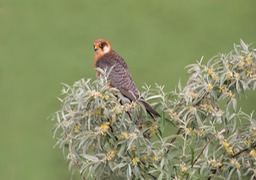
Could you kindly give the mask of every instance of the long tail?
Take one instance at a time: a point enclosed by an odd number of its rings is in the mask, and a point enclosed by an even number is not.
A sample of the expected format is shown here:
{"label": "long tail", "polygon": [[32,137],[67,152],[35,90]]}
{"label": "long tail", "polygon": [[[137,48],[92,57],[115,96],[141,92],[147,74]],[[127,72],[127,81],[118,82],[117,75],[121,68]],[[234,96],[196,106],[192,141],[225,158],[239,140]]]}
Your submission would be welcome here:
{"label": "long tail", "polygon": [[[154,117],[161,117],[159,113],[154,110],[152,106],[151,106],[142,98],[137,101],[141,102],[143,104],[146,110],[150,116],[154,119],[156,118]],[[124,89],[121,88],[119,89],[122,95],[123,95],[132,101],[136,101],[138,97],[137,97],[132,93]]]}
{"label": "long tail", "polygon": [[156,118],[154,117],[161,117],[161,116],[157,111],[153,109],[153,107],[149,105],[146,101],[142,100],[139,100],[139,102],[141,102],[144,106],[149,115],[154,119]]}

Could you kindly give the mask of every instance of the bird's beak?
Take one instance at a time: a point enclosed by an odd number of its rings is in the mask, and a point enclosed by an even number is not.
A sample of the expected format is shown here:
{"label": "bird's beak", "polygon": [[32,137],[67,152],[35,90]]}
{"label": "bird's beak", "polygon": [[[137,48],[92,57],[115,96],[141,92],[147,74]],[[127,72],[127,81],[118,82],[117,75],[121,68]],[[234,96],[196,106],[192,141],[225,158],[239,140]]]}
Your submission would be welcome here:
{"label": "bird's beak", "polygon": [[99,47],[98,45],[94,45],[94,51],[96,51],[100,48]]}

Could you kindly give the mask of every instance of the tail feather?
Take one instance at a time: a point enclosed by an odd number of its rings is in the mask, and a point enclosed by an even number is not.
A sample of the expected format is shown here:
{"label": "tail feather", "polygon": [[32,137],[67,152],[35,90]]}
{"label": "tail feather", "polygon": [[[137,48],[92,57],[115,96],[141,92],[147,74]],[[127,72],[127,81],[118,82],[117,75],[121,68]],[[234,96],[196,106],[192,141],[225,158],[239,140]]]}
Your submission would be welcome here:
{"label": "tail feather", "polygon": [[151,106],[142,98],[138,100],[138,97],[129,91],[128,91],[124,89],[121,88],[119,89],[122,95],[123,95],[132,101],[136,101],[137,100],[142,103],[146,110],[149,115],[154,119],[156,118],[154,117],[161,117],[159,113]]}
{"label": "tail feather", "polygon": [[149,105],[146,101],[142,100],[139,101],[144,105],[144,106],[149,115],[154,119],[154,115],[156,117],[161,117],[161,116],[157,111],[153,109],[153,107]]}

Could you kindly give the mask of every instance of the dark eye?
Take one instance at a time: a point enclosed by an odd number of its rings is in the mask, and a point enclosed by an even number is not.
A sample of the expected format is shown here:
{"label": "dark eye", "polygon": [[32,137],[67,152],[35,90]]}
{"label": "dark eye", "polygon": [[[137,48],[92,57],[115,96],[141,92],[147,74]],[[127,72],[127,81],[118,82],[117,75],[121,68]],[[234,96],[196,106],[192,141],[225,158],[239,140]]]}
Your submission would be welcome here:
{"label": "dark eye", "polygon": [[103,42],[98,46],[102,49],[106,46],[108,45],[104,42]]}

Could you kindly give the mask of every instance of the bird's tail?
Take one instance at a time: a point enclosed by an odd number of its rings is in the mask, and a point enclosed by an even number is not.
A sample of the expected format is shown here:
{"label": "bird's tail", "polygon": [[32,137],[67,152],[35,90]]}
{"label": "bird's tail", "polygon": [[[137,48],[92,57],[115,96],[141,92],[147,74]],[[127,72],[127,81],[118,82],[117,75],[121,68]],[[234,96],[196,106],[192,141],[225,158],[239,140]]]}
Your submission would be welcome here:
{"label": "bird's tail", "polygon": [[147,102],[143,100],[139,100],[139,102],[141,102],[150,116],[154,119],[156,118],[154,117],[161,117],[159,113],[155,110],[154,110],[152,106],[150,106]]}
{"label": "bird's tail", "polygon": [[146,110],[149,115],[154,119],[156,118],[154,117],[161,117],[159,113],[154,110],[153,107],[148,104],[142,97],[138,98],[138,94],[137,96],[133,94],[133,93],[122,88],[119,88],[120,91],[122,95],[126,97],[132,101],[137,101],[137,100],[141,103],[142,103]]}

